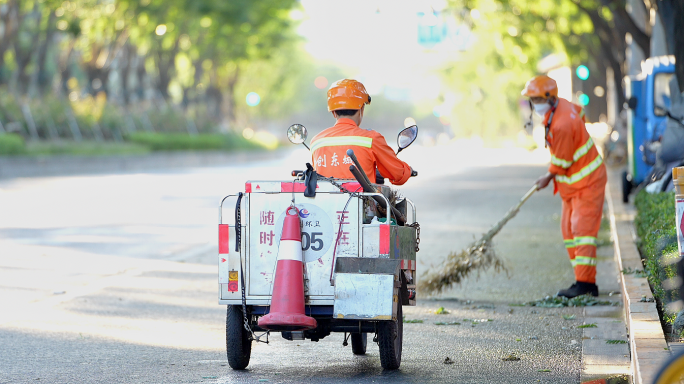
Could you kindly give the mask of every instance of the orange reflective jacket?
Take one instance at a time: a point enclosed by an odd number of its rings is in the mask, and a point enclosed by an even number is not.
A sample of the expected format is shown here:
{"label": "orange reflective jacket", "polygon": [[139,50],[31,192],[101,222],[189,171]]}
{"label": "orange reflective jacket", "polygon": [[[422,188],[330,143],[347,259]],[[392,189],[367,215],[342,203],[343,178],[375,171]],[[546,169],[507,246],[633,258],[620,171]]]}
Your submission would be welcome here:
{"label": "orange reflective jacket", "polygon": [[[607,178],[605,167],[596,147],[586,129],[584,122],[584,117],[582,109],[566,100],[559,98],[556,110],[547,112],[543,124],[549,127],[546,138],[551,154],[551,164],[548,171],[555,174],[555,192],[559,191],[562,197],[571,197],[577,194],[580,190],[589,186],[598,185],[600,189],[605,185]],[[549,118],[551,122],[548,126]]]}
{"label": "orange reflective jacket", "polygon": [[388,145],[382,135],[375,131],[361,129],[350,118],[340,118],[334,126],[325,130],[314,137],[311,142],[311,150],[314,169],[321,176],[348,179],[355,178],[348,169],[353,162],[346,154],[347,149],[352,149],[371,182],[375,182],[375,171],[376,167],[384,178],[389,179],[392,184],[401,185],[407,181],[411,174],[410,166],[397,158],[393,150]]}

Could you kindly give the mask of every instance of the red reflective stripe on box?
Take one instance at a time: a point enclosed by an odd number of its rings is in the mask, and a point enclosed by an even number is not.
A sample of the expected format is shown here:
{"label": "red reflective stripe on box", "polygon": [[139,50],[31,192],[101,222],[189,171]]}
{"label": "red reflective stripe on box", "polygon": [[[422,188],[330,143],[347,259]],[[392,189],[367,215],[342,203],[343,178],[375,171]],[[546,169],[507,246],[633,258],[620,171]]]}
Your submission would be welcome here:
{"label": "red reflective stripe on box", "polygon": [[251,183],[247,182],[249,183],[245,183],[245,192],[247,193],[251,193],[252,191],[252,187]]}
{"label": "red reflective stripe on box", "polygon": [[219,224],[219,254],[229,254],[229,240],[230,228],[228,224]]}
{"label": "red reflective stripe on box", "polygon": [[294,182],[296,183],[288,182],[282,182],[281,185],[281,192],[293,192],[293,184],[294,186],[294,192],[304,192],[306,188],[305,184]]}
{"label": "red reflective stripe on box", "polygon": [[389,242],[390,232],[390,224],[381,224],[379,227],[379,254],[384,255],[389,254],[390,248]]}
{"label": "red reflective stripe on box", "polygon": [[348,182],[342,184],[342,187],[351,192],[355,192],[363,190],[362,189],[361,185],[357,182]]}
{"label": "red reflective stripe on box", "polygon": [[415,262],[414,260],[410,260],[402,259],[401,262],[401,269],[414,270],[415,270]]}

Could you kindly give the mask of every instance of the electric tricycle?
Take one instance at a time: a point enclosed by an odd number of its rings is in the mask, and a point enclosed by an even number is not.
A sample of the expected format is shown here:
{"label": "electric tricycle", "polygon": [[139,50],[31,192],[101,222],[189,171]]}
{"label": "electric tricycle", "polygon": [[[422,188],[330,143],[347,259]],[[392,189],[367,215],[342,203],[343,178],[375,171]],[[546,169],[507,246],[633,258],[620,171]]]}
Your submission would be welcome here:
{"label": "electric tricycle", "polygon": [[642,71],[639,75],[625,77],[628,113],[627,128],[628,165],[622,176],[622,192],[623,202],[628,202],[629,195],[633,188],[648,180],[650,174],[656,161],[656,149],[661,145],[660,141],[666,126],[661,123],[667,118],[666,109],[670,107],[670,96],[668,83],[674,74],[674,56],[661,56],[647,59],[642,64]]}
{"label": "electric tricycle", "polygon": [[[246,182],[244,192],[224,196],[219,207],[219,253],[218,257],[219,305],[227,305],[226,326],[226,346],[229,365],[235,370],[246,369],[250,360],[252,342],[267,342],[270,333],[279,331],[284,339],[318,341],[334,332],[344,333],[344,346],[351,338],[352,354],[365,355],[369,334],[379,347],[381,364],[384,369],[398,369],[401,362],[403,331],[402,306],[416,304],[415,272],[420,232],[414,204],[385,185],[371,183],[351,150],[347,150],[350,168],[356,179],[345,180],[321,177],[309,165],[307,171],[292,171],[292,179],[279,181],[251,180]],[[283,279],[279,262],[284,259],[297,259],[282,254],[291,249],[290,229],[282,230],[285,223],[295,211],[298,216],[297,247],[301,247],[301,277],[287,277],[296,281],[286,287],[303,284],[302,300],[304,313],[295,315],[316,319],[311,327],[263,327],[266,317],[291,297],[284,299],[278,279]],[[418,126],[410,126],[399,133],[397,141],[400,151],[409,146],[417,136]],[[307,134],[305,126],[295,124],[288,129],[288,138],[295,144],[304,144]],[[231,224],[225,219],[224,210],[229,212],[229,200],[234,207]]]}

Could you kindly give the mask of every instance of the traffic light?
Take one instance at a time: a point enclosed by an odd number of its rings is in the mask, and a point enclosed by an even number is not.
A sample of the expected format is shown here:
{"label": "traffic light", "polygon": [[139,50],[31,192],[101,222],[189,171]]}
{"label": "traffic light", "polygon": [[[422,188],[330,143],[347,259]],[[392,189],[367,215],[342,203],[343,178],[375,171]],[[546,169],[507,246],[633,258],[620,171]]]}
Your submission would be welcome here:
{"label": "traffic light", "polygon": [[590,74],[590,72],[587,66],[583,65],[581,65],[577,67],[576,72],[577,77],[582,80],[586,80],[589,78]]}
{"label": "traffic light", "polygon": [[588,105],[590,100],[588,95],[587,95],[583,93],[578,98],[578,100],[582,106],[586,106]]}

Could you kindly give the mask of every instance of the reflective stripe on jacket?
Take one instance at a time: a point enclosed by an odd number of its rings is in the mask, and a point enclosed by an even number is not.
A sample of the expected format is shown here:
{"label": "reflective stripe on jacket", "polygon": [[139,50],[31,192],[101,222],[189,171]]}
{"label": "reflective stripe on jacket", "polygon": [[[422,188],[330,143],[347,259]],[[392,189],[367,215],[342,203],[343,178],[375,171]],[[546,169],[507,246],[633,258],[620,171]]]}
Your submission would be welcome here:
{"label": "reflective stripe on jacket", "polygon": [[[575,105],[564,99],[559,99],[557,107],[552,119],[547,139],[551,155],[551,163],[548,170],[555,174],[555,188],[564,197],[569,197],[574,195],[584,188],[595,185],[599,188],[603,188],[607,179],[606,171],[601,157],[592,139],[586,129],[584,122],[584,114],[582,108]],[[550,115],[550,111],[544,118],[544,125],[546,125]]]}
{"label": "reflective stripe on jacket", "polygon": [[334,126],[325,130],[314,137],[311,142],[311,150],[314,169],[322,176],[347,179],[355,179],[348,168],[353,163],[346,153],[347,149],[353,149],[356,156],[371,182],[376,181],[375,169],[377,168],[382,176],[390,180],[391,184],[402,185],[407,181],[411,174],[411,168],[404,162],[397,158],[392,148],[388,146],[383,136],[374,130],[365,130],[358,127],[353,120],[346,118],[340,118]]}

